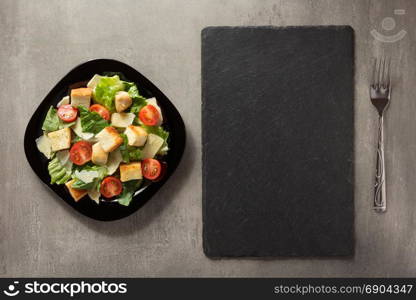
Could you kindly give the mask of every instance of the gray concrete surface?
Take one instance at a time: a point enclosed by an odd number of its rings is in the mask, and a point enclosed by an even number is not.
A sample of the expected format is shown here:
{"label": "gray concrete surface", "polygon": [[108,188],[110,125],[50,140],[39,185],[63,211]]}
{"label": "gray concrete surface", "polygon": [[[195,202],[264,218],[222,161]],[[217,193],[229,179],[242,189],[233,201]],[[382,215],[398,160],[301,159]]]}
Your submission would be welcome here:
{"label": "gray concrete surface", "polygon": [[[414,97],[416,77],[415,45],[416,1],[348,1],[259,0],[151,1],[27,1],[1,0],[0,5],[0,58],[1,138],[0,169],[2,173],[0,204],[0,276],[303,276],[416,276],[416,120],[416,101]],[[243,259],[209,260],[202,252],[201,190],[200,83],[200,30],[207,25],[316,25],[321,24],[349,24],[355,29],[356,39],[356,145],[356,192],[356,256],[352,259],[289,259],[257,260]],[[182,113],[188,130],[188,143],[183,161],[176,173],[158,194],[141,210],[128,218],[111,223],[100,223],[79,215],[44,187],[29,167],[23,153],[23,133],[31,114],[52,86],[72,67],[90,58],[117,58],[138,69],[164,91]],[[385,51],[393,56],[394,92],[391,106],[386,115],[386,153],[389,211],[383,215],[377,215],[371,209],[372,188],[375,162],[376,114],[368,99],[369,65],[370,58]],[[381,43],[370,35],[371,28],[382,32],[381,21],[391,15],[397,22],[394,33],[403,27],[408,33],[402,40],[392,44]],[[393,15],[394,8],[406,9],[406,15]]]}

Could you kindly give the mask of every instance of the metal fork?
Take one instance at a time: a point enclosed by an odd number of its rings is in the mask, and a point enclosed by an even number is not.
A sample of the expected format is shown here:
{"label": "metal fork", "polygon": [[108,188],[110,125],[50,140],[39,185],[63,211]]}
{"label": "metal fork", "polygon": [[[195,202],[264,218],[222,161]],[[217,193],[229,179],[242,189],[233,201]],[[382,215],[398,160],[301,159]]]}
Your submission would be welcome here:
{"label": "metal fork", "polygon": [[374,59],[372,80],[370,86],[370,96],[372,104],[375,106],[379,115],[379,123],[378,140],[375,185],[374,196],[374,209],[378,212],[386,212],[386,178],[385,171],[384,148],[383,118],[383,114],[387,108],[390,101],[391,90],[390,71],[390,59],[387,60],[384,56],[380,59]]}

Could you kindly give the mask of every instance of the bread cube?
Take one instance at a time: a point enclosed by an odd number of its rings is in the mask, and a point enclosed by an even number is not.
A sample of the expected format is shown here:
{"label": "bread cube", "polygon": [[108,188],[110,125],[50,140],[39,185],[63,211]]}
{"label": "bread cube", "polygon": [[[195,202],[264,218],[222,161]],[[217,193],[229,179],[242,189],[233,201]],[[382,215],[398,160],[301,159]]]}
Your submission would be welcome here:
{"label": "bread cube", "polygon": [[135,118],[135,114],[131,113],[113,113],[111,116],[111,125],[120,128],[124,128],[132,124]]}
{"label": "bread cube", "polygon": [[120,180],[123,182],[134,180],[142,179],[142,174],[141,163],[139,162],[132,162],[134,163],[125,164],[121,164],[119,168],[120,168]]}
{"label": "bread cube", "polygon": [[120,136],[118,132],[114,127],[109,126],[107,127],[106,127],[96,135],[96,137],[102,148],[106,153],[113,151],[119,147],[123,142],[123,138]]}
{"label": "bread cube", "polygon": [[70,128],[64,128],[59,130],[48,133],[48,136],[50,140],[52,151],[57,151],[67,149],[69,149],[71,145],[71,132]]}
{"label": "bread cube", "polygon": [[75,181],[75,179],[73,179],[64,184],[68,188],[69,192],[75,201],[76,202],[77,202],[87,194],[87,190],[75,189],[72,188],[72,185]]}
{"label": "bread cube", "polygon": [[117,112],[121,112],[125,110],[132,105],[132,100],[128,92],[122,91],[120,91],[116,93],[115,98],[115,107]]}
{"label": "bread cube", "polygon": [[97,165],[104,165],[107,163],[108,157],[108,153],[104,151],[99,142],[96,142],[92,147],[92,162]]}
{"label": "bread cube", "polygon": [[80,88],[76,89],[72,89],[71,92],[71,104],[74,108],[81,105],[87,108],[91,107],[90,106],[90,102],[92,93],[92,89],[90,88]]}
{"label": "bread cube", "polygon": [[125,133],[128,139],[128,145],[133,146],[140,147],[144,145],[147,139],[148,134],[147,133],[142,127],[138,126],[129,125],[126,129],[124,133]]}

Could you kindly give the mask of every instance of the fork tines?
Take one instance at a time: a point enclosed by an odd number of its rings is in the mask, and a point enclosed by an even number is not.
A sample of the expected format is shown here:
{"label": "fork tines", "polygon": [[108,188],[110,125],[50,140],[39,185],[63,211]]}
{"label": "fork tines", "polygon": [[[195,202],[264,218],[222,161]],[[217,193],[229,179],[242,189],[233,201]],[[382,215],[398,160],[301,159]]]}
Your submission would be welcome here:
{"label": "fork tines", "polygon": [[384,56],[378,59],[374,59],[373,70],[371,85],[372,88],[380,90],[381,89],[390,89],[390,69],[391,59]]}

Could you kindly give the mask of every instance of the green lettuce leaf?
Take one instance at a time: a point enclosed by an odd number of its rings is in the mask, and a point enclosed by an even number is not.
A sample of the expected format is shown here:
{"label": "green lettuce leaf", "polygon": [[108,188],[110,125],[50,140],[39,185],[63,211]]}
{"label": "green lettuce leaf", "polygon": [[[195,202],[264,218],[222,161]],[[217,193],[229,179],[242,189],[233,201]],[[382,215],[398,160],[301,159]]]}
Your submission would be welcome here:
{"label": "green lettuce leaf", "polygon": [[128,140],[127,136],[123,133],[119,134],[123,139],[123,143],[119,148],[122,156],[123,162],[128,163],[132,161],[138,161],[141,159],[142,153],[141,149],[138,148],[133,146],[128,145]]}
{"label": "green lettuce leaf", "polygon": [[142,107],[143,107],[147,104],[146,99],[145,97],[141,96],[136,85],[133,83],[129,82],[125,82],[126,87],[127,85],[127,90],[129,94],[132,99],[132,104],[130,108],[130,112],[135,114],[135,118],[132,124],[139,125],[139,123],[138,114]]}
{"label": "green lettuce leaf", "polygon": [[132,104],[130,108],[130,112],[135,114],[137,119],[137,115],[141,109],[142,108],[147,104],[146,101],[146,100],[144,97],[140,96],[141,97],[133,98],[132,99]]}
{"label": "green lettuce leaf", "polygon": [[81,125],[83,133],[84,132],[88,132],[96,134],[100,132],[101,130],[110,125],[107,121],[100,116],[97,112],[92,112],[90,111],[86,108],[82,106],[79,106],[78,109],[80,113]]}
{"label": "green lettuce leaf", "polygon": [[139,148],[131,146],[129,146],[129,161],[138,161],[140,160],[142,156],[142,152]]}
{"label": "green lettuce leaf", "polygon": [[94,182],[86,183],[79,179],[76,179],[73,183],[71,187],[75,189],[92,189],[95,183]]}
{"label": "green lettuce leaf", "polygon": [[105,177],[107,174],[107,167],[103,166],[101,166],[90,164],[91,165],[85,164],[87,165],[80,166],[76,169],[79,171],[97,171],[99,175],[99,177]]}
{"label": "green lettuce leaf", "polygon": [[94,178],[92,182],[85,183],[85,182],[75,176],[74,177],[75,180],[71,187],[75,189],[87,189],[85,190],[94,189],[98,189],[100,184],[102,180],[107,174],[107,169],[106,167],[94,165],[92,166],[86,165],[88,166],[86,166],[82,168],[78,168],[78,171],[97,171],[98,175],[98,176]]}
{"label": "green lettuce leaf", "polygon": [[125,84],[127,87],[126,91],[127,91],[129,95],[133,100],[133,101],[136,100],[141,99],[145,100],[146,99],[142,96],[140,94],[136,85],[137,84],[125,82]]}
{"label": "green lettuce leaf", "polygon": [[116,111],[115,110],[115,105],[114,101],[116,93],[125,89],[124,83],[117,74],[113,76],[109,77],[103,76],[98,83],[93,92],[93,97],[95,102],[100,104],[104,106],[112,112]]}
{"label": "green lettuce leaf", "polygon": [[57,113],[57,109],[56,109],[52,106],[51,106],[48,111],[42,126],[42,130],[49,132],[50,132],[69,127],[75,124],[75,122],[66,123],[60,119]]}
{"label": "green lettuce leaf", "polygon": [[133,83],[129,83],[125,84],[127,83],[124,84],[128,86],[128,87],[127,91],[130,97],[133,99],[142,97],[139,93],[137,86]]}
{"label": "green lettuce leaf", "polygon": [[123,133],[119,135],[123,138],[123,144],[121,144],[119,148],[122,156],[123,162],[129,163],[129,158],[128,149],[127,151],[128,143],[127,145],[128,140],[127,136]]}
{"label": "green lettuce leaf", "polygon": [[149,134],[151,133],[159,136],[165,140],[167,140],[169,136],[169,132],[165,131],[163,127],[159,126],[150,126],[142,125],[142,126],[147,132]]}
{"label": "green lettuce leaf", "polygon": [[144,97],[138,98],[133,99],[133,102],[131,107],[130,108],[130,112],[136,115],[133,121],[133,124],[137,126],[137,125],[141,125],[140,124],[138,116],[139,111],[146,105],[146,99]]}
{"label": "green lettuce leaf", "polygon": [[57,157],[54,157],[48,164],[48,171],[51,178],[51,184],[62,184],[66,183],[70,178],[71,180],[71,172],[69,171],[62,165]]}
{"label": "green lettuce leaf", "polygon": [[142,180],[130,180],[132,181],[123,182],[123,188],[122,192],[120,196],[117,200],[121,205],[128,206],[132,200],[135,191],[138,190],[142,182]]}
{"label": "green lettuce leaf", "polygon": [[72,145],[73,144],[77,142],[82,141],[82,138],[78,137],[80,136],[74,135],[73,136],[73,137],[71,141]]}
{"label": "green lettuce leaf", "polygon": [[60,120],[57,114],[57,110],[51,106],[47,113],[47,114],[43,123],[42,130],[49,131],[55,131],[59,129],[60,121]]}

